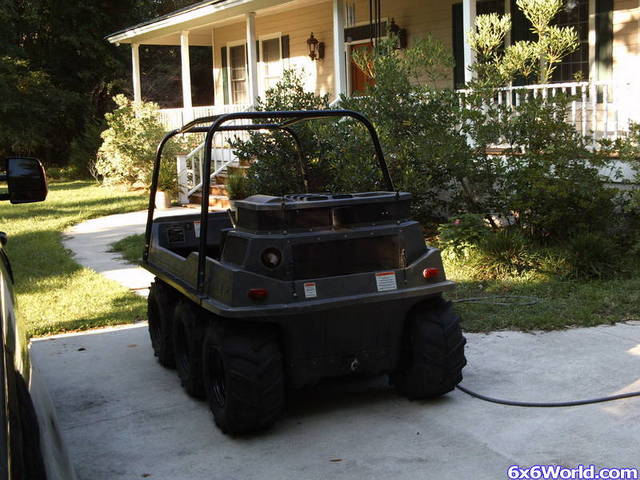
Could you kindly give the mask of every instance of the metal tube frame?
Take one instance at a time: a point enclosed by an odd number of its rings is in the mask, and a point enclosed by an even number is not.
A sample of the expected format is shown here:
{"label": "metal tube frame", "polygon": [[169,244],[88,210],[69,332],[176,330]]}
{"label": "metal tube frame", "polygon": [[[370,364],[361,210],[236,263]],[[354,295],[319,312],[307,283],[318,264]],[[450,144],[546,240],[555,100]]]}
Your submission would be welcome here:
{"label": "metal tube frame", "polygon": [[[200,218],[200,238],[197,281],[197,294],[203,296],[206,265],[206,252],[208,228],[208,208],[209,196],[204,193],[209,192],[211,183],[211,167],[212,143],[214,134],[223,131],[278,130],[290,134],[295,141],[305,192],[308,188],[304,168],[302,145],[298,134],[290,127],[303,121],[325,118],[339,118],[350,117],[362,123],[367,129],[371,137],[378,164],[382,172],[388,191],[396,191],[389,173],[377,133],[369,120],[360,113],[349,110],[305,110],[307,111],[257,112],[237,112],[200,118],[188,123],[181,128],[167,133],[157,148],[150,191],[143,257],[143,262],[147,263],[149,252],[155,204],[155,195],[157,191],[162,152],[168,141],[178,134],[193,133],[206,133],[204,145],[204,160],[202,180],[202,196]],[[265,120],[269,122],[226,126],[223,124],[235,120]],[[273,119],[282,119],[282,123],[274,123]],[[212,125],[201,126],[208,123]]]}

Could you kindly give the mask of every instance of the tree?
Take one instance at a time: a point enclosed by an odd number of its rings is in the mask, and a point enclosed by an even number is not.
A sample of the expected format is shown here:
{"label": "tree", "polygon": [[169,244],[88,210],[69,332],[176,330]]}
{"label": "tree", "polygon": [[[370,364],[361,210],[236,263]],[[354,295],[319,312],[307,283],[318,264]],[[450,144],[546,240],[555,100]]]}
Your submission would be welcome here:
{"label": "tree", "polygon": [[510,16],[493,14],[477,16],[476,29],[468,33],[471,47],[477,55],[478,61],[476,72],[481,83],[492,83],[505,84],[519,75],[528,78],[536,75],[538,83],[548,83],[556,67],[564,57],[575,51],[579,47],[578,35],[572,27],[560,27],[553,25],[553,21],[563,7],[563,0],[517,0],[516,4],[531,24],[531,30],[538,38],[534,41],[519,41],[503,49],[504,39],[511,27]]}
{"label": "tree", "polygon": [[[104,36],[122,28],[193,3],[189,0],[97,0],[92,2],[52,0],[1,0],[0,5],[0,146],[0,155],[27,154],[41,157],[46,164],[66,165],[70,158],[86,163],[96,152],[100,142],[98,125],[103,121],[105,113],[113,108],[112,97],[118,93],[130,94],[130,54],[126,48],[119,48],[104,41]],[[147,64],[147,68],[154,68],[157,60],[152,58]]]}

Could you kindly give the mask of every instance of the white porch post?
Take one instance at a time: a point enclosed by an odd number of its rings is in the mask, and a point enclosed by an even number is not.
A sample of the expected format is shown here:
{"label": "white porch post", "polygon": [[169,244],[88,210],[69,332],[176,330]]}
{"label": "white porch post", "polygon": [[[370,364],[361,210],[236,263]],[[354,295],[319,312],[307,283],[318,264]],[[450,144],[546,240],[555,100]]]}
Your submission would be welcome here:
{"label": "white porch post", "polygon": [[342,94],[347,95],[347,83],[344,30],[345,22],[345,11],[344,0],[333,0],[333,42],[335,89],[336,99]]}
{"label": "white porch post", "polygon": [[475,62],[475,54],[471,48],[468,39],[468,33],[475,29],[476,9],[476,0],[463,0],[463,20],[464,42],[464,65],[465,81],[469,81],[473,79],[473,74],[470,70],[470,68]]}
{"label": "white porch post", "polygon": [[185,122],[191,120],[192,114],[192,106],[191,83],[190,68],[189,45],[189,31],[182,31],[180,36],[181,48],[182,84],[183,102],[183,106],[185,118]]}
{"label": "white porch post", "polygon": [[141,85],[140,69],[139,48],[139,44],[135,43],[131,43],[132,55],[132,76],[133,82],[134,102],[142,102]]}
{"label": "white porch post", "polygon": [[252,105],[256,105],[255,104],[259,95],[258,88],[258,76],[257,59],[256,42],[255,19],[255,12],[246,13],[246,30],[247,52],[248,66],[247,64],[248,82],[248,87],[249,99]]}

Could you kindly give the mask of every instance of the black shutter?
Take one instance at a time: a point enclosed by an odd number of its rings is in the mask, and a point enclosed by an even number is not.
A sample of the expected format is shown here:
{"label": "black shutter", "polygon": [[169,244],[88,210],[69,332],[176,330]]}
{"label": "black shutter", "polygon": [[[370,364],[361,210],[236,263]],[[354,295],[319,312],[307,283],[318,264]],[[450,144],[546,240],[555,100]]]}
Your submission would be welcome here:
{"label": "black shutter", "polygon": [[284,35],[280,37],[281,45],[282,58],[285,59],[290,57],[290,52],[289,35]]}
{"label": "black shutter", "polygon": [[596,14],[595,25],[596,35],[595,56],[597,80],[610,80],[612,75],[613,53],[613,0],[596,0]]}
{"label": "black shutter", "polygon": [[465,82],[464,61],[464,42],[463,19],[463,7],[462,3],[452,4],[452,40],[454,60],[454,67],[453,71],[454,75],[454,88],[462,88]]}
{"label": "black shutter", "polygon": [[227,48],[222,46],[221,51],[222,78],[223,94],[224,104],[230,104],[229,91],[229,79],[228,77],[229,71],[227,55]]}

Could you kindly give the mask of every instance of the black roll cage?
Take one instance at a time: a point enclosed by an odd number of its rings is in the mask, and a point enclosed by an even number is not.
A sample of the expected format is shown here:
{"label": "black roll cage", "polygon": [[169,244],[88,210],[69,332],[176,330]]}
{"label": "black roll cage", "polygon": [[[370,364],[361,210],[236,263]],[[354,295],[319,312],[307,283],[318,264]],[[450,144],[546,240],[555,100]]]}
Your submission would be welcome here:
{"label": "black roll cage", "polygon": [[[212,140],[215,133],[226,131],[235,131],[276,130],[285,132],[293,137],[296,148],[305,190],[307,186],[303,164],[302,144],[298,134],[290,127],[302,121],[333,117],[337,118],[350,117],[362,123],[368,131],[371,137],[376,157],[388,191],[395,191],[394,185],[389,173],[377,133],[369,120],[360,113],[350,110],[334,110],[274,111],[246,112],[238,112],[198,118],[177,129],[168,132],[158,145],[151,182],[148,212],[145,234],[145,244],[143,254],[143,262],[147,264],[149,252],[156,195],[163,150],[168,141],[177,135],[188,133],[205,133],[203,170],[202,175],[202,194],[200,218],[200,238],[196,292],[202,296],[205,276],[209,196],[205,193],[210,191],[211,179]],[[225,126],[224,124],[234,120],[263,120],[269,122]],[[274,120],[282,120],[276,124]]]}

